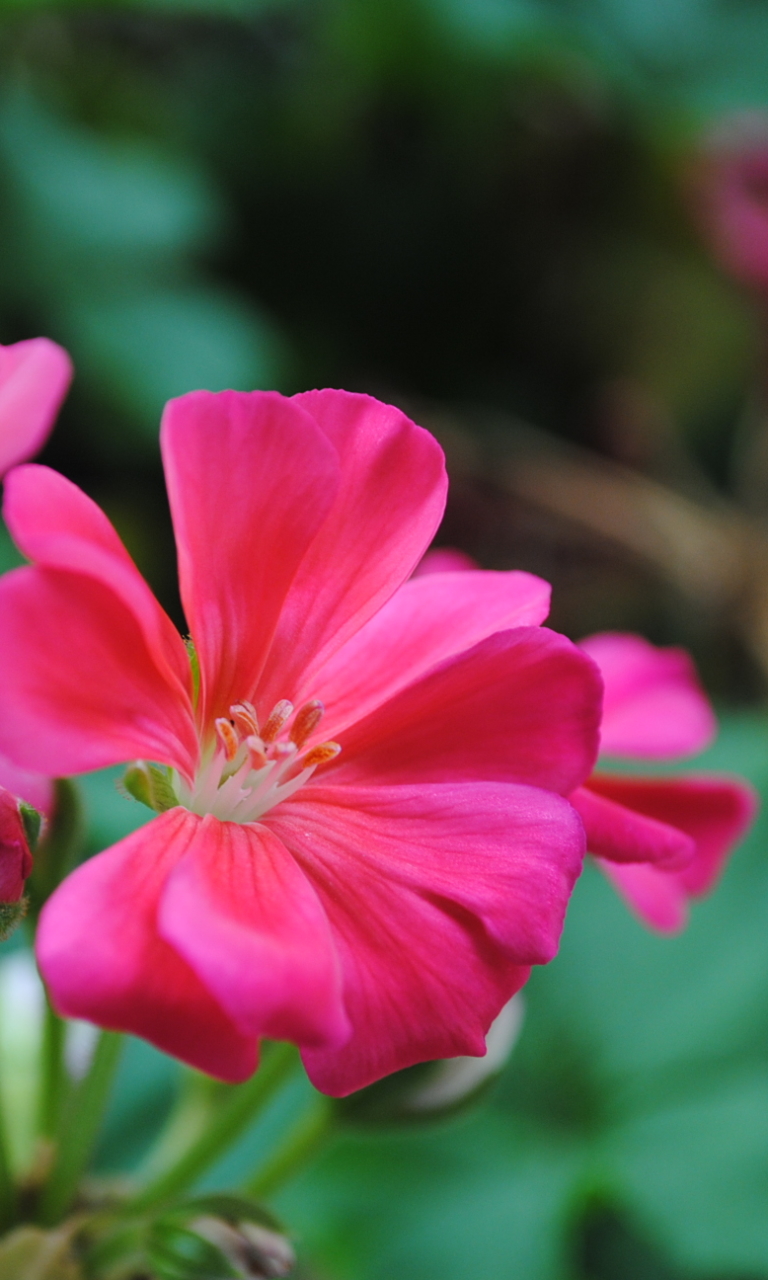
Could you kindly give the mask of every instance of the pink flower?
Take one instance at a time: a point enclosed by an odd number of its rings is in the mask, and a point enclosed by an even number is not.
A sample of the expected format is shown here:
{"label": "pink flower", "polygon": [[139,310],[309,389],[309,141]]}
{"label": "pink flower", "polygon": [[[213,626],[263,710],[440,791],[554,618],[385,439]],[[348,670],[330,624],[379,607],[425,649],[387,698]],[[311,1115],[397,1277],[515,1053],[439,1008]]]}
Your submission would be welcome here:
{"label": "pink flower", "polygon": [[[0,347],[0,477],[13,466],[33,456],[43,447],[73,376],[71,360],[65,350],[47,338],[37,338]],[[22,770],[0,756],[0,784],[38,809],[49,812],[52,801],[52,787],[49,779],[27,770]]]}
{"label": "pink flower", "polygon": [[69,386],[73,372],[70,358],[65,350],[47,338],[36,338],[0,347],[0,477],[15,465],[34,456],[44,445]]}
{"label": "pink flower", "polygon": [[[689,900],[702,896],[714,886],[732,849],[744,835],[754,819],[757,803],[754,791],[742,780],[712,776],[691,776],[663,779],[595,773],[571,798],[585,824],[588,847],[609,879],[640,917],[653,928],[674,933],[686,924]],[[680,649],[659,649],[638,636],[604,632],[581,643],[601,669],[606,687],[601,735],[601,754],[651,759],[675,759],[704,749],[714,737],[717,722],[688,655]]]}
{"label": "pink flower", "polygon": [[61,776],[138,758],[165,766],[143,774],[165,813],[74,872],[48,901],[38,935],[38,961],[60,1012],[133,1032],[214,1075],[237,1081],[254,1071],[260,1036],[294,1040],[317,1087],[339,1096],[416,1061],[482,1052],[489,1025],[536,964],[552,958],[583,853],[582,823],[565,798],[590,774],[597,748],[601,678],[591,660],[563,637],[538,626],[548,611],[548,586],[526,573],[440,573],[406,582],[441,520],[446,484],[442,454],[434,439],[395,409],[360,395],[324,390],[286,399],[274,393],[192,393],[166,406],[162,447],[177,543],[182,601],[194,645],[192,658],[103,515],[76,487],[49,469],[25,465],[6,482],[6,520],[32,564],[0,579],[0,747],[24,768]]}
{"label": "pink flower", "polygon": [[18,902],[23,893],[25,881],[32,869],[32,858],[19,808],[19,801],[9,792],[0,786],[0,908],[6,904]]}
{"label": "pink flower", "polygon": [[702,165],[695,191],[701,220],[714,252],[724,270],[742,282],[764,292],[768,287],[768,140],[765,121],[748,121],[736,122],[730,136],[712,146]]}

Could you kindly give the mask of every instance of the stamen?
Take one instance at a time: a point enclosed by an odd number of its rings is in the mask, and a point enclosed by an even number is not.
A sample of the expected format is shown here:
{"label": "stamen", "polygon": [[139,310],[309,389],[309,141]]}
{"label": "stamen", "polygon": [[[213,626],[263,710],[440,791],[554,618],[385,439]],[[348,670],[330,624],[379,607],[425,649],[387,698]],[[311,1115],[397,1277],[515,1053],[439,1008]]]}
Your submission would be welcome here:
{"label": "stamen", "polygon": [[252,735],[259,736],[259,728],[256,710],[250,702],[244,701],[230,706],[230,715],[234,720],[237,727],[245,737]]}
{"label": "stamen", "polygon": [[221,717],[216,719],[215,724],[216,730],[224,749],[227,760],[231,762],[235,757],[239,748],[239,738],[235,728],[226,718]]}
{"label": "stamen", "polygon": [[311,749],[307,754],[300,762],[303,768],[312,768],[328,762],[336,757],[340,752],[342,748],[337,742],[330,741],[318,745]]}
{"label": "stamen", "polygon": [[251,735],[246,738],[246,745],[248,749],[251,766],[255,769],[261,769],[267,762],[267,756],[264,743],[261,738],[255,735]]}
{"label": "stamen", "polygon": [[324,714],[324,706],[322,702],[316,699],[308,702],[301,707],[296,714],[290,733],[291,740],[300,748],[314,731]]}
{"label": "stamen", "polygon": [[293,712],[293,704],[284,698],[278,702],[272,711],[261,733],[262,740],[266,743],[272,743]]}

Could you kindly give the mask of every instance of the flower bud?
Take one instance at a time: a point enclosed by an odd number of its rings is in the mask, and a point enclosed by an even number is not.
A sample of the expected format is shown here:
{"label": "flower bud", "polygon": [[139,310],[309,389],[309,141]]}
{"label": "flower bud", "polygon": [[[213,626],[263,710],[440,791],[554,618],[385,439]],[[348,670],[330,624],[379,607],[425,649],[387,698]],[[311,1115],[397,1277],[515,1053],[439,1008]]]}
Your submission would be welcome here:
{"label": "flower bud", "polygon": [[281,1233],[254,1222],[239,1222],[234,1225],[217,1218],[205,1216],[194,1221],[190,1226],[197,1234],[218,1248],[232,1266],[236,1275],[244,1280],[267,1280],[271,1278],[288,1276],[295,1263],[295,1254],[288,1240]]}
{"label": "flower bud", "polygon": [[23,897],[25,882],[32,869],[33,862],[30,847],[30,836],[34,839],[40,827],[40,815],[16,799],[10,792],[0,788],[0,940],[6,939],[25,914],[26,902]]}
{"label": "flower bud", "polygon": [[464,1056],[425,1063],[404,1070],[338,1101],[336,1105],[343,1120],[351,1124],[390,1124],[394,1121],[409,1122],[436,1119],[471,1104],[505,1066],[519,1035],[524,1009],[522,996],[518,993],[502,1009],[486,1035],[486,1054],[482,1056]]}

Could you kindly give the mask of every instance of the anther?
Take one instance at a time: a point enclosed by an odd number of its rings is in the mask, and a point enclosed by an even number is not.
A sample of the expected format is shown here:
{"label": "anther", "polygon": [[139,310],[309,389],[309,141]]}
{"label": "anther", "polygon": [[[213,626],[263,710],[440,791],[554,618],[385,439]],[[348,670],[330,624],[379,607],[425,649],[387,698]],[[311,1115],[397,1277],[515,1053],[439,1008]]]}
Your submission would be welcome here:
{"label": "anther", "polygon": [[324,704],[318,700],[311,700],[302,706],[296,714],[290,733],[291,740],[300,748],[310,736],[324,715]]}
{"label": "anther", "polygon": [[261,737],[265,743],[273,742],[286,722],[293,712],[293,704],[287,700],[283,699],[276,704],[262,730]]}
{"label": "anther", "polygon": [[227,760],[229,761],[233,760],[239,748],[239,737],[235,729],[228,719],[222,717],[216,719],[215,724],[216,730],[220,740],[224,748]]}
{"label": "anther", "polygon": [[253,735],[259,736],[259,729],[257,715],[254,706],[249,702],[234,703],[230,708],[230,714],[239,730],[247,737]]}
{"label": "anther", "polygon": [[340,752],[342,748],[338,743],[331,741],[317,745],[313,748],[304,756],[300,762],[302,768],[308,768],[315,767],[328,762],[336,757]]}
{"label": "anther", "polygon": [[257,735],[251,735],[246,738],[246,743],[249,753],[249,757],[251,764],[254,769],[261,769],[267,762],[267,756],[263,741]]}

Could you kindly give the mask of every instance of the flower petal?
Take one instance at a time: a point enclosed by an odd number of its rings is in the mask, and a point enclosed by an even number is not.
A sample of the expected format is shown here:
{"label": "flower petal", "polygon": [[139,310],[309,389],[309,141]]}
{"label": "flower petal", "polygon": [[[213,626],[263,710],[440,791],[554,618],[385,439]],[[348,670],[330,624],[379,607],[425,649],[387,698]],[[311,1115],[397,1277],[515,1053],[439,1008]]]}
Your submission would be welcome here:
{"label": "flower petal", "polygon": [[288,589],[308,548],[334,501],[339,471],[336,449],[300,405],[273,392],[195,392],[170,401],[163,414],[161,443],[177,544],[182,601],[200,661],[205,724],[227,712],[231,703],[252,698]]}
{"label": "flower petal", "polygon": [[15,541],[25,556],[43,567],[73,571],[87,575],[109,587],[133,614],[157,665],[178,688],[180,697],[189,700],[191,686],[189,662],[181,637],[138,570],[107,517],[89,497],[63,476],[43,465],[28,465],[15,469],[5,480],[4,516]]}
{"label": "flower petal", "polygon": [[4,756],[0,756],[0,785],[17,797],[41,812],[50,815],[53,805],[53,783],[50,777],[28,770],[23,769],[13,763]]}
{"label": "flower petal", "polygon": [[331,922],[343,972],[345,1004],[354,1032],[341,1050],[305,1050],[304,1063],[318,1089],[341,1096],[415,1062],[464,1054],[483,1055],[488,1026],[527,977],[530,964],[547,962],[556,951],[568,898],[581,868],[584,844],[582,826],[568,802],[533,788],[485,783],[391,787],[308,786],[268,815],[267,824],[291,850],[314,885]]}
{"label": "flower petal", "polygon": [[0,787],[0,904],[18,902],[23,893],[25,881],[32,869],[33,862],[19,808],[18,801],[14,795]]}
{"label": "flower petal", "polygon": [[659,932],[670,934],[680,932],[688,922],[688,896],[675,873],[666,873],[648,864],[621,864],[596,859],[597,864],[632,910],[645,924]]}
{"label": "flower petal", "polygon": [[265,698],[271,703],[284,696],[292,697],[300,675],[311,684],[314,672],[381,607],[408,577],[435,533],[444,509],[447,486],[443,454],[435,439],[395,408],[368,396],[324,389],[296,396],[292,402],[308,412],[338,452],[341,468],[341,480],[336,501],[303,562],[288,595],[265,673]]}
{"label": "flower petal", "polygon": [[594,855],[623,864],[630,863],[651,863],[667,869],[689,865],[695,855],[695,841],[675,827],[638,813],[632,807],[613,799],[609,779],[607,787],[603,787],[604,779],[599,775],[593,775],[584,786],[576,789],[569,798],[581,817],[585,827],[588,851]]}
{"label": "flower petal", "polygon": [[325,1049],[339,1048],[351,1035],[342,1001],[340,968],[327,918],[314,889],[280,840],[265,827],[224,822],[209,817],[203,820],[187,852],[172,873],[163,893],[158,918],[161,935],[183,956],[244,1036],[292,1040],[300,1044]]}
{"label": "flower petal", "polygon": [[716,723],[713,711],[698,679],[692,660],[684,650],[673,648],[659,649],[637,635],[621,633],[600,633],[581,641],[580,645],[599,665],[605,684],[605,693],[601,739],[601,754],[659,759],[674,758],[703,750],[716,735]]}
{"label": "flower petal", "polygon": [[3,638],[3,661],[0,667],[0,751],[22,768],[57,777],[122,762],[138,756],[174,765],[189,778],[194,770],[198,748],[190,707],[155,663],[134,616],[110,588],[83,574],[26,566],[0,578],[0,632]]}
{"label": "flower petal", "polygon": [[476,561],[466,553],[457,549],[440,547],[429,550],[416,567],[412,576],[416,577],[439,572],[478,570],[480,566]]}
{"label": "flower petal", "polygon": [[497,633],[431,671],[343,733],[339,762],[327,767],[326,777],[346,783],[374,781],[381,784],[479,779],[522,782],[567,795],[589,775],[596,755],[600,714],[601,682],[596,666],[568,639],[545,628],[519,628]]}
{"label": "flower petal", "polygon": [[158,933],[156,921],[158,902],[169,874],[195,837],[202,820],[180,808],[169,811],[81,866],[57,889],[42,911],[36,946],[39,965],[57,1011],[66,1016],[86,1019],[108,1028],[142,1036],[165,1051],[213,1075],[232,1081],[243,1080],[255,1070],[257,1059],[256,1041],[236,1028],[188,965]]}
{"label": "flower petal", "polygon": [[325,703],[327,717],[322,723],[322,733],[334,736],[448,658],[461,653],[497,631],[538,624],[548,615],[551,588],[545,581],[525,572],[438,572],[408,581],[318,672],[310,684],[303,685],[299,702],[315,696]]}
{"label": "flower petal", "polygon": [[[730,854],[749,829],[757,810],[757,794],[742,780],[720,777],[698,776],[660,780],[599,777],[601,789],[626,806],[676,828],[694,840],[695,852],[693,860],[681,870],[664,872],[661,868],[642,868],[643,875],[634,875],[640,867],[618,867],[601,862],[601,867],[633,908],[652,927],[665,931],[674,931],[684,926],[687,916],[686,901],[704,895],[714,887]],[[654,875],[644,874],[653,869]]]}
{"label": "flower petal", "polygon": [[70,358],[64,349],[46,338],[35,338],[0,348],[0,474],[37,453],[43,446],[69,386],[73,372]]}

